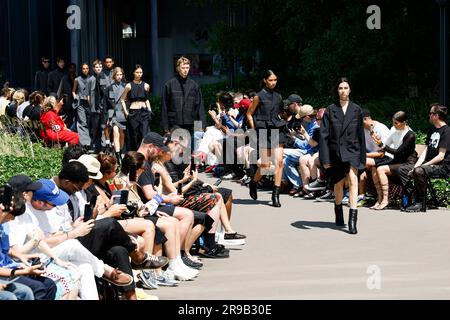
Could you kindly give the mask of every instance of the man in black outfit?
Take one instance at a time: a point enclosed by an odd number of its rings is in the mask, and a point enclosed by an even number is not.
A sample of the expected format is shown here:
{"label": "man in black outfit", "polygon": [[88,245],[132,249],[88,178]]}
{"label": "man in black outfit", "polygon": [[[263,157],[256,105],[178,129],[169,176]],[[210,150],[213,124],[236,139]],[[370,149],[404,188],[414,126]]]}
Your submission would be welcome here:
{"label": "man in black outfit", "polygon": [[450,127],[446,124],[445,120],[448,114],[448,110],[445,106],[437,104],[432,104],[429,113],[429,122],[434,126],[428,131],[426,148],[416,163],[413,170],[408,174],[414,178],[416,197],[416,203],[406,208],[405,212],[417,212],[419,211],[426,212],[426,199],[427,177],[432,178],[448,178],[450,171]]}
{"label": "man in black outfit", "polygon": [[56,60],[57,68],[49,73],[48,76],[47,89],[48,87],[48,95],[53,96],[58,99],[57,92],[62,79],[65,74],[65,62],[63,58],[57,57]]}
{"label": "man in black outfit", "polygon": [[194,129],[194,121],[199,120],[202,122],[202,128],[205,128],[206,123],[203,100],[199,85],[194,81],[188,77],[190,66],[190,61],[184,57],[180,57],[177,62],[177,69],[178,75],[165,83],[162,94],[161,125],[165,134],[169,134],[170,130],[175,127],[183,128],[189,131],[192,136]]}
{"label": "man in black outfit", "polygon": [[41,65],[42,65],[40,70],[36,72],[34,85],[35,91],[39,91],[43,92],[47,95],[49,94],[48,87],[48,78],[50,71],[50,60],[47,56],[43,56],[41,59]]}

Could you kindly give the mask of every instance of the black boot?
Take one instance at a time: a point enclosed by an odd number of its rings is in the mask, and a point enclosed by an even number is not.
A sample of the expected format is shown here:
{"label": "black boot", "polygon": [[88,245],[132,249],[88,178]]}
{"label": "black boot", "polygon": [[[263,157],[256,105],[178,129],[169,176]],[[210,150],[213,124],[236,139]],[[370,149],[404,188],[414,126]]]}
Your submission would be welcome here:
{"label": "black boot", "polygon": [[281,207],[281,204],[279,200],[280,187],[276,186],[273,187],[272,196],[272,206],[277,207]]}
{"label": "black boot", "polygon": [[342,204],[338,205],[336,203],[334,207],[335,215],[335,224],[338,226],[343,226],[345,225],[344,220],[343,213],[343,209]]}
{"label": "black boot", "polygon": [[249,184],[249,193],[251,197],[253,200],[257,200],[257,182],[252,179]]}
{"label": "black boot", "polygon": [[121,167],[122,163],[121,153],[119,152],[115,152],[115,154],[117,161],[118,166]]}
{"label": "black boot", "polygon": [[356,226],[357,224],[357,218],[358,210],[356,209],[350,209],[349,212],[349,223],[348,221],[349,229],[349,233],[352,234],[357,234],[357,230]]}

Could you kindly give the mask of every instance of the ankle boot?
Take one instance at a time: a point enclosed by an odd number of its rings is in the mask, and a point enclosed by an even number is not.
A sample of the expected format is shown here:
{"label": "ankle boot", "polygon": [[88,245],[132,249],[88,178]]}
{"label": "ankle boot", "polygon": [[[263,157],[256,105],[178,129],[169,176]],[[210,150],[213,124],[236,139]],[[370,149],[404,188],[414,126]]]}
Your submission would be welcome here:
{"label": "ankle boot", "polygon": [[350,209],[349,212],[349,223],[348,221],[349,229],[349,233],[352,234],[357,234],[357,230],[356,226],[357,224],[357,218],[358,210],[356,209]]}
{"label": "ankle boot", "polygon": [[343,209],[342,204],[338,205],[335,204],[334,208],[335,214],[335,222],[337,226],[343,226],[345,225],[344,220],[343,213]]}
{"label": "ankle boot", "polygon": [[252,179],[249,184],[249,193],[251,197],[253,200],[257,200],[257,182]]}
{"label": "ankle boot", "polygon": [[276,186],[273,187],[272,196],[272,206],[277,207],[281,207],[281,205],[279,199],[280,187]]}

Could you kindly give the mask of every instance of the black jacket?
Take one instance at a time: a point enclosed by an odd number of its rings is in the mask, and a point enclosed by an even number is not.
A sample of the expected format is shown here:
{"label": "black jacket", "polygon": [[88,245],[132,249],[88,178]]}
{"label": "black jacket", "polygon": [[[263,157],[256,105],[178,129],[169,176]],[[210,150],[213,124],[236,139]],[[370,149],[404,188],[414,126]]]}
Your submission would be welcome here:
{"label": "black jacket", "polygon": [[42,69],[38,71],[37,71],[35,75],[35,79],[34,88],[35,90],[44,92],[47,96],[49,94],[48,89],[48,78],[50,71],[49,69]]}
{"label": "black jacket", "polygon": [[361,108],[353,102],[349,102],[345,116],[341,107],[334,104],[328,107],[324,114],[320,128],[319,156],[322,165],[344,162],[349,162],[358,169],[364,169],[366,162],[366,151],[362,112]]}
{"label": "black jacket", "polygon": [[176,125],[193,125],[195,120],[201,120],[203,128],[206,126],[205,114],[203,100],[199,85],[194,81],[189,78],[186,78],[184,94],[183,91],[182,79],[178,75],[165,83],[162,94],[161,119],[161,126],[165,131]]}
{"label": "black jacket", "polygon": [[66,72],[62,69],[56,68],[55,70],[51,71],[48,75],[48,89],[49,95],[56,97],[57,97],[57,93],[60,83],[62,79]]}

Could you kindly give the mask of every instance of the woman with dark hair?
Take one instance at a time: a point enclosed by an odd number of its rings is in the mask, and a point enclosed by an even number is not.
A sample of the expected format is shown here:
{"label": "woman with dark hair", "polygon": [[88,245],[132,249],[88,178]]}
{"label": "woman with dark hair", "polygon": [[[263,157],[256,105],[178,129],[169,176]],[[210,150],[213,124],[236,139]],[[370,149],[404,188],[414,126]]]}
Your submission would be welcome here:
{"label": "woman with dark hair", "polygon": [[384,144],[381,140],[373,140],[381,147],[383,151],[391,153],[394,157],[390,164],[377,166],[373,179],[378,195],[378,202],[370,209],[382,210],[389,204],[388,195],[389,190],[388,179],[387,175],[393,175],[398,177],[402,185],[405,186],[408,182],[410,177],[402,173],[405,171],[399,171],[400,167],[406,167],[410,168],[406,172],[412,170],[417,160],[417,153],[415,149],[416,138],[415,134],[408,125],[406,112],[402,111],[397,111],[392,118],[393,126],[390,131],[390,134]]}
{"label": "woman with dark hair", "polygon": [[[250,195],[255,201],[257,198],[257,185],[262,176],[261,169],[268,169],[271,165],[270,158],[272,154],[272,148],[275,159],[275,172],[274,185],[272,195],[272,206],[277,207],[281,207],[279,199],[280,188],[283,169],[283,145],[286,141],[287,137],[280,129],[284,127],[286,123],[279,115],[282,98],[280,94],[274,91],[278,80],[276,74],[271,70],[267,70],[264,74],[262,82],[263,86],[262,90],[253,98],[252,104],[248,110],[246,115],[249,127],[256,130],[259,143],[268,142],[262,146],[260,155],[261,159],[261,165],[256,171],[249,185]],[[267,141],[261,134],[266,132],[266,129],[268,134]],[[276,129],[274,132],[279,134],[272,135],[272,129]]]}
{"label": "woman with dark hair", "polygon": [[[132,150],[136,150],[139,146],[143,138],[149,131],[149,123],[151,120],[152,111],[149,98],[150,85],[142,80],[143,74],[143,69],[138,63],[133,70],[133,80],[125,86],[125,89],[121,97],[122,107],[125,113],[125,117],[128,118],[131,131],[129,134]],[[129,111],[126,107],[126,101],[130,102]]]}
{"label": "woman with dark hair", "polygon": [[335,91],[339,95],[339,100],[328,107],[324,115],[320,129],[319,155],[322,166],[327,169],[331,178],[331,183],[334,184],[335,200],[335,209],[336,225],[341,226],[345,226],[343,214],[342,202],[345,180],[348,179],[349,189],[349,204],[350,208],[348,225],[350,234],[356,234],[357,212],[358,180],[358,170],[363,170],[366,162],[366,151],[362,112],[361,107],[349,100],[351,85],[347,78],[343,77],[338,80]]}

